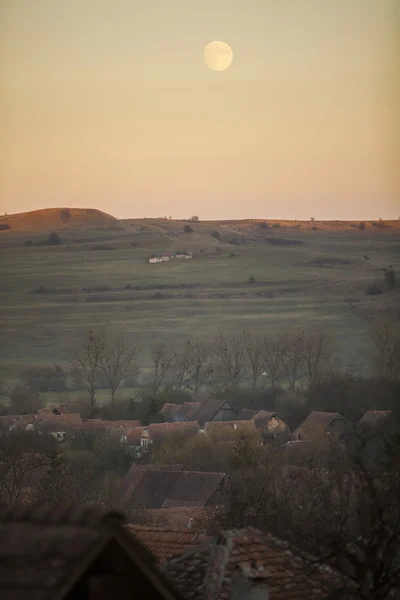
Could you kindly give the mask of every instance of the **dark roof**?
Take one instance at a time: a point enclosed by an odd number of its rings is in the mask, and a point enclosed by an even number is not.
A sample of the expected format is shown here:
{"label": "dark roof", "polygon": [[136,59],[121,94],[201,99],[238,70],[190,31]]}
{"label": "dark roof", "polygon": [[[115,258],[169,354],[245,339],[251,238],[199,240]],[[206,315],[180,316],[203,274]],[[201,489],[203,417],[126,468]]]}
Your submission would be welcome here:
{"label": "dark roof", "polygon": [[161,598],[173,600],[174,596],[171,586],[156,570],[156,561],[149,551],[130,535],[124,528],[125,518],[122,514],[92,507],[76,508],[59,508],[39,506],[29,508],[17,506],[12,507],[0,505],[0,597],[5,599],[32,600],[63,600],[73,589],[76,584],[100,554],[111,541],[117,542],[132,562],[148,580],[155,581]]}
{"label": "dark roof", "polygon": [[241,578],[249,586],[261,585],[269,590],[269,600],[324,600],[334,589],[340,589],[342,581],[338,574],[324,564],[324,568],[310,567],[288,544],[254,529],[250,528],[242,530],[235,530],[224,532],[218,537],[195,548],[188,549],[181,556],[169,560],[162,568],[175,584],[186,600],[230,600],[232,588],[237,586],[237,577]]}
{"label": "dark roof", "polygon": [[251,420],[259,411],[255,409],[243,409],[239,412],[238,419],[239,420]]}
{"label": "dark roof", "polygon": [[189,420],[193,420],[192,418],[200,407],[201,406],[201,402],[184,402],[179,411],[177,412],[176,417],[179,419],[189,421]]}
{"label": "dark roof", "polygon": [[[198,410],[192,415],[195,420],[198,421],[199,425],[202,426],[208,421],[211,421],[216,414],[222,407],[224,404],[228,404],[226,400],[219,400],[209,399],[203,402],[202,402]],[[232,407],[230,407],[233,411]]]}
{"label": "dark roof", "polygon": [[136,484],[142,476],[145,471],[153,470],[162,471],[181,471],[184,469],[183,464],[169,465],[148,465],[132,464],[124,480],[126,487]]}
{"label": "dark roof", "polygon": [[276,413],[268,411],[261,410],[257,412],[258,413],[254,416],[253,420],[258,428],[260,428],[264,427],[268,424],[270,420],[276,417]]}
{"label": "dark roof", "polygon": [[181,405],[166,402],[160,410],[159,413],[163,416],[166,421],[171,420],[174,416],[180,409]]}
{"label": "dark roof", "polygon": [[331,424],[334,419],[339,419],[344,421],[348,424],[347,420],[338,413],[317,411],[312,411],[310,414],[297,429],[296,433],[306,437],[309,435],[313,435],[315,431],[319,429],[325,431],[327,427]]}
{"label": "dark roof", "polygon": [[125,498],[133,507],[150,508],[154,509],[165,507],[166,503],[170,506],[188,506],[188,502],[192,506],[207,505],[214,493],[218,491],[227,474],[221,473],[215,473],[184,471],[147,470],[127,492]]}
{"label": "dark roof", "polygon": [[128,532],[132,534],[155,556],[158,561],[163,562],[174,557],[181,555],[187,549],[197,545],[208,538],[202,533],[196,533],[188,529],[166,529],[158,527],[154,527],[135,525],[127,525]]}
{"label": "dark roof", "polygon": [[392,413],[392,411],[377,411],[371,410],[367,411],[359,421],[357,425],[359,427],[366,427],[371,428],[375,430],[381,428],[385,424],[386,424],[388,420]]}

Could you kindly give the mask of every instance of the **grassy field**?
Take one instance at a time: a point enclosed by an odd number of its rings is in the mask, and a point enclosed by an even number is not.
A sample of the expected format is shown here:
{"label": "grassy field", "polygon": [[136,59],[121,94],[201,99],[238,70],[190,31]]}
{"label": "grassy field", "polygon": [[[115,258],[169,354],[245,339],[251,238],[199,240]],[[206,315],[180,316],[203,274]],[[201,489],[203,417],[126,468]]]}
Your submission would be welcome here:
{"label": "grassy field", "polygon": [[[281,223],[279,227],[264,228],[257,222],[190,223],[194,233],[184,234],[182,221],[145,219],[119,222],[120,228],[65,228],[59,231],[63,243],[59,246],[26,246],[27,239],[35,243],[46,238],[44,231],[0,231],[0,290],[2,343],[0,347],[1,378],[16,378],[26,364],[65,363],[64,349],[86,328],[107,325],[112,331],[137,341],[146,350],[153,341],[161,339],[181,340],[212,336],[221,329],[265,329],[276,332],[304,326],[317,326],[336,334],[338,351],[344,364],[361,369],[368,343],[366,318],[386,312],[396,312],[399,307],[399,295],[396,290],[376,296],[365,295],[368,284],[383,282],[383,268],[392,265],[398,272],[400,265],[400,230],[396,221],[381,227],[368,224],[364,232],[348,224],[298,223]],[[180,249],[195,252],[194,260],[178,260],[157,264],[148,264],[149,255]],[[142,361],[145,367],[148,358],[144,350]],[[217,230],[220,239],[211,236]]]}

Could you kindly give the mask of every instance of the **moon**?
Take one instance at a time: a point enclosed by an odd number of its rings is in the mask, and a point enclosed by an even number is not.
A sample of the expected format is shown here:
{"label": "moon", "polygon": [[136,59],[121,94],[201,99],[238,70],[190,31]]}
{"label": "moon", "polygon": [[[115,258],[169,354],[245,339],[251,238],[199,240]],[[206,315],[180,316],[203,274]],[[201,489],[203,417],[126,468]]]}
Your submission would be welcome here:
{"label": "moon", "polygon": [[233,60],[233,53],[231,47],[227,43],[220,41],[213,41],[205,46],[204,51],[204,61],[207,67],[212,70],[217,71],[222,71],[227,69],[231,64]]}

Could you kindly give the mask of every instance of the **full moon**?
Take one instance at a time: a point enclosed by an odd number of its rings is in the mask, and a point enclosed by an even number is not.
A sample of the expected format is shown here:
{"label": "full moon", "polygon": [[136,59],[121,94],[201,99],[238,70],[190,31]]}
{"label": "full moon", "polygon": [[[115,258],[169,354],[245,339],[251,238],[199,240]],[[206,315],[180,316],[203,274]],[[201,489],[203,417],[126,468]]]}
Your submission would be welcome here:
{"label": "full moon", "polygon": [[227,43],[220,41],[213,41],[206,45],[204,49],[204,61],[207,67],[215,71],[222,71],[226,69],[231,65],[233,58],[233,53],[231,47]]}

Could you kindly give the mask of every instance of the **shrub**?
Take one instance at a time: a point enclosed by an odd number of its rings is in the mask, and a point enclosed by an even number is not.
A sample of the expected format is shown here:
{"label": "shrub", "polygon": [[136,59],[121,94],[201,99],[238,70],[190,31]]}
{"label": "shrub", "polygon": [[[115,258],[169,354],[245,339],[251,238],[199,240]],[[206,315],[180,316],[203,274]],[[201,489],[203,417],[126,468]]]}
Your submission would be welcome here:
{"label": "shrub", "polygon": [[273,224],[273,227],[276,228],[280,228],[281,226],[282,225],[278,222],[277,222]]}
{"label": "shrub", "polygon": [[25,386],[21,384],[17,384],[12,391],[10,395],[10,407],[13,414],[34,414],[40,407],[40,399],[37,393],[31,393],[29,389]]}
{"label": "shrub", "polygon": [[370,260],[369,256],[368,255],[364,255],[364,259],[366,260]]}
{"label": "shrub", "polygon": [[54,232],[49,235],[47,242],[48,245],[59,245],[61,244],[61,240],[58,234]]}
{"label": "shrub", "polygon": [[212,231],[211,235],[212,235],[213,238],[220,240],[221,237],[219,232],[217,231]]}
{"label": "shrub", "polygon": [[256,282],[256,278],[252,275],[251,275],[248,280],[248,284],[249,283],[251,284]]}
{"label": "shrub", "polygon": [[71,216],[70,210],[67,208],[60,210],[60,219],[64,221],[69,219]]}
{"label": "shrub", "polygon": [[365,231],[366,227],[366,224],[364,222],[360,222],[358,225],[358,229],[361,231]]}
{"label": "shrub", "polygon": [[0,223],[0,231],[3,230],[8,230],[10,229],[10,225],[6,223]]}
{"label": "shrub", "polygon": [[313,226],[311,229],[314,231],[318,230],[318,227],[317,226]]}
{"label": "shrub", "polygon": [[267,222],[263,221],[258,223],[258,227],[261,229],[267,229],[269,228],[269,224]]}
{"label": "shrub", "polygon": [[374,284],[370,284],[365,290],[366,295],[378,295],[382,294],[382,289],[376,285]]}
{"label": "shrub", "polygon": [[396,276],[395,271],[391,268],[385,270],[385,276],[384,274],[385,281],[388,291],[392,291],[395,288],[396,284]]}
{"label": "shrub", "polygon": [[62,367],[58,365],[42,367],[30,367],[23,370],[21,374],[21,380],[28,390],[32,393],[47,392],[51,391],[56,392],[64,391],[66,388],[66,375]]}
{"label": "shrub", "polygon": [[190,225],[186,224],[184,227],[184,231],[187,235],[191,233],[193,233],[193,229]]}

